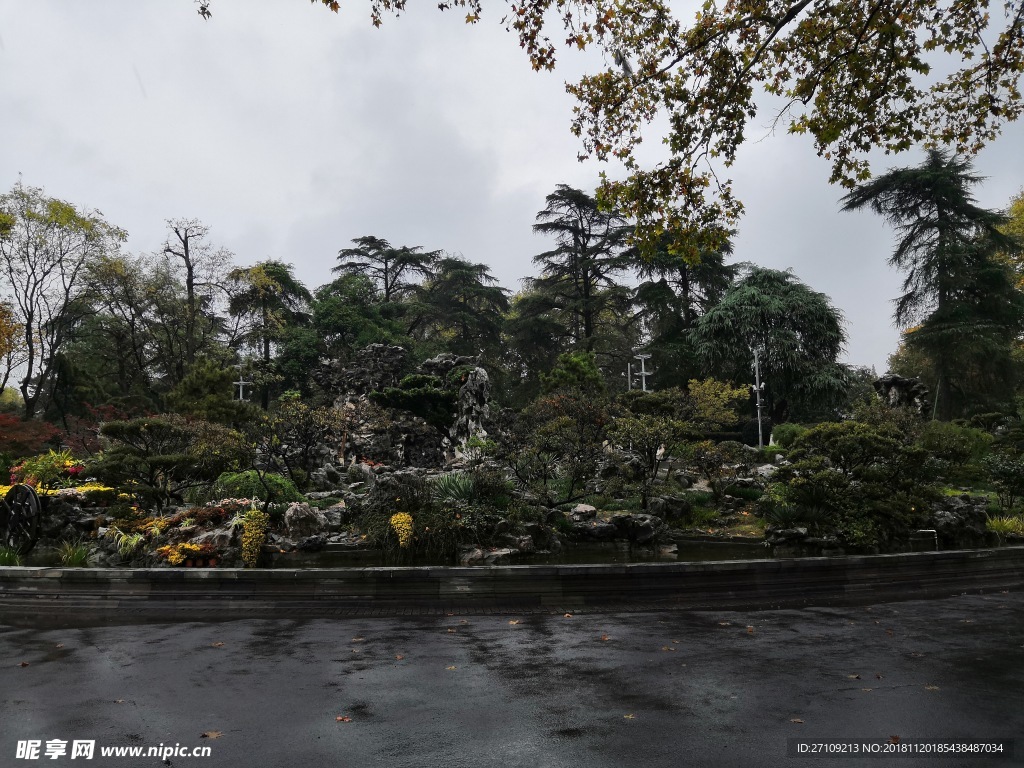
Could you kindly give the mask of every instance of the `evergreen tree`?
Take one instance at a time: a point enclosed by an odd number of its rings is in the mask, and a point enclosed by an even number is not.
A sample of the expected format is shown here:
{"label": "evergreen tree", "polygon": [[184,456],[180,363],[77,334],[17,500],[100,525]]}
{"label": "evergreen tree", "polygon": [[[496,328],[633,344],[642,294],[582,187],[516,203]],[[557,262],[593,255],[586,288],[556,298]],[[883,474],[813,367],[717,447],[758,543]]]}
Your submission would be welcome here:
{"label": "evergreen tree", "polygon": [[959,399],[963,408],[966,393],[980,388],[997,397],[1012,367],[1010,363],[1011,344],[1021,326],[1024,305],[1006,263],[995,258],[998,252],[1016,253],[1022,245],[999,229],[1007,220],[1003,214],[977,206],[969,190],[982,179],[972,173],[971,161],[937,150],[931,150],[920,167],[896,169],[857,187],[843,198],[843,210],[855,210],[866,207],[886,217],[900,237],[889,263],[906,272],[902,295],[896,301],[895,322],[902,328],[917,326],[906,336],[907,344],[924,352],[934,365],[936,380],[934,416],[945,421],[953,417]]}
{"label": "evergreen tree", "polygon": [[846,341],[842,316],[825,295],[814,291],[787,272],[754,267],[727,291],[720,302],[697,321],[693,332],[696,349],[714,377],[740,384],[754,382],[753,350],[758,348],[762,380],[767,383],[766,397],[773,422],[785,421],[790,415],[806,417],[841,401],[846,392],[847,372],[836,361]]}

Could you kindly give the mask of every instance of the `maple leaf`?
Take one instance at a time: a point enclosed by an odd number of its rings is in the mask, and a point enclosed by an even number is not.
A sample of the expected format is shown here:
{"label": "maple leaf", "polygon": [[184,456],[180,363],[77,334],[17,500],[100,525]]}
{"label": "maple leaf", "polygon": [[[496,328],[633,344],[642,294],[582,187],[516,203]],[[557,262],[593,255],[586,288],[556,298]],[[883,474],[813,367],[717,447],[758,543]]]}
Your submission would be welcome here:
{"label": "maple leaf", "polygon": [[337,722],[351,722],[352,718],[348,716],[337,716],[336,719]]}
{"label": "maple leaf", "polygon": [[201,738],[205,738],[214,739],[220,738],[223,734],[223,733],[219,731],[208,731],[201,734]]}
{"label": "maple leaf", "polygon": [[891,735],[889,739],[889,743],[892,744],[899,744],[901,740],[899,736],[897,735]]}

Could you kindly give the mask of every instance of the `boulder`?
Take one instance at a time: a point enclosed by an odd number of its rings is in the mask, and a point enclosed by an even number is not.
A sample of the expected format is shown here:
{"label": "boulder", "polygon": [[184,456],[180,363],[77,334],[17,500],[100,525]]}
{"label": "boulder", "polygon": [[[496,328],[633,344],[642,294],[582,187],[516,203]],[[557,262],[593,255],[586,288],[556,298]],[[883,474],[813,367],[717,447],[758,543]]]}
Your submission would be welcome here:
{"label": "boulder", "polygon": [[323,532],[328,526],[327,517],[319,510],[314,509],[304,502],[295,502],[288,507],[284,517],[289,536],[293,538],[305,538]]}
{"label": "boulder", "polygon": [[650,514],[634,514],[620,513],[613,516],[610,522],[616,530],[618,538],[624,538],[635,544],[643,545],[651,543],[658,537],[665,527],[662,519]]}
{"label": "boulder", "polygon": [[618,530],[615,524],[602,521],[592,520],[588,522],[579,522],[573,524],[571,533],[574,538],[587,540],[606,541],[614,540],[617,536]]}
{"label": "boulder", "polygon": [[297,543],[297,550],[305,552],[317,552],[323,550],[327,543],[327,537],[322,534],[318,534],[304,538]]}
{"label": "boulder", "polygon": [[569,521],[573,523],[579,523],[588,521],[596,518],[597,510],[594,506],[580,503],[574,506],[568,516]]}

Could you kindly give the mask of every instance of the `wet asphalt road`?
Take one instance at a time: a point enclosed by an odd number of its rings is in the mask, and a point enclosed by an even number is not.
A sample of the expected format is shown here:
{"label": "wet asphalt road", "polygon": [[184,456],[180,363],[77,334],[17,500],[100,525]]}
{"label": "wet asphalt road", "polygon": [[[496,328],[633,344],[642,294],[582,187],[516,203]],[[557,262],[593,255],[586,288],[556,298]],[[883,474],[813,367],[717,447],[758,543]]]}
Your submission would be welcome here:
{"label": "wet asphalt road", "polygon": [[[159,758],[16,759],[17,740],[94,739],[98,746],[176,744],[211,747],[210,758],[171,757],[171,765],[215,768],[344,767],[578,766],[582,768],[684,766],[1024,766],[1024,592],[852,607],[733,612],[728,611],[498,615],[267,620],[92,626],[40,629],[0,626],[0,765],[161,766]],[[802,759],[787,757],[787,739],[886,740],[955,740],[1018,739],[1014,759],[951,758]]]}

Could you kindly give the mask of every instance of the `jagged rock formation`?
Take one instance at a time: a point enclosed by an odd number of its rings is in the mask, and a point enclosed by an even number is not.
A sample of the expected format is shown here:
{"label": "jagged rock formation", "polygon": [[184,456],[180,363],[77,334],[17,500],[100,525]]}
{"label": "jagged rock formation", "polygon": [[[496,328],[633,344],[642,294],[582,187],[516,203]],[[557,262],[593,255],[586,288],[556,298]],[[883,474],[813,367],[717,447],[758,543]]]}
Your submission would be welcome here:
{"label": "jagged rock formation", "polygon": [[873,385],[878,396],[891,407],[910,407],[916,409],[923,417],[927,414],[929,390],[919,379],[903,377],[892,373],[888,373],[875,381]]}

